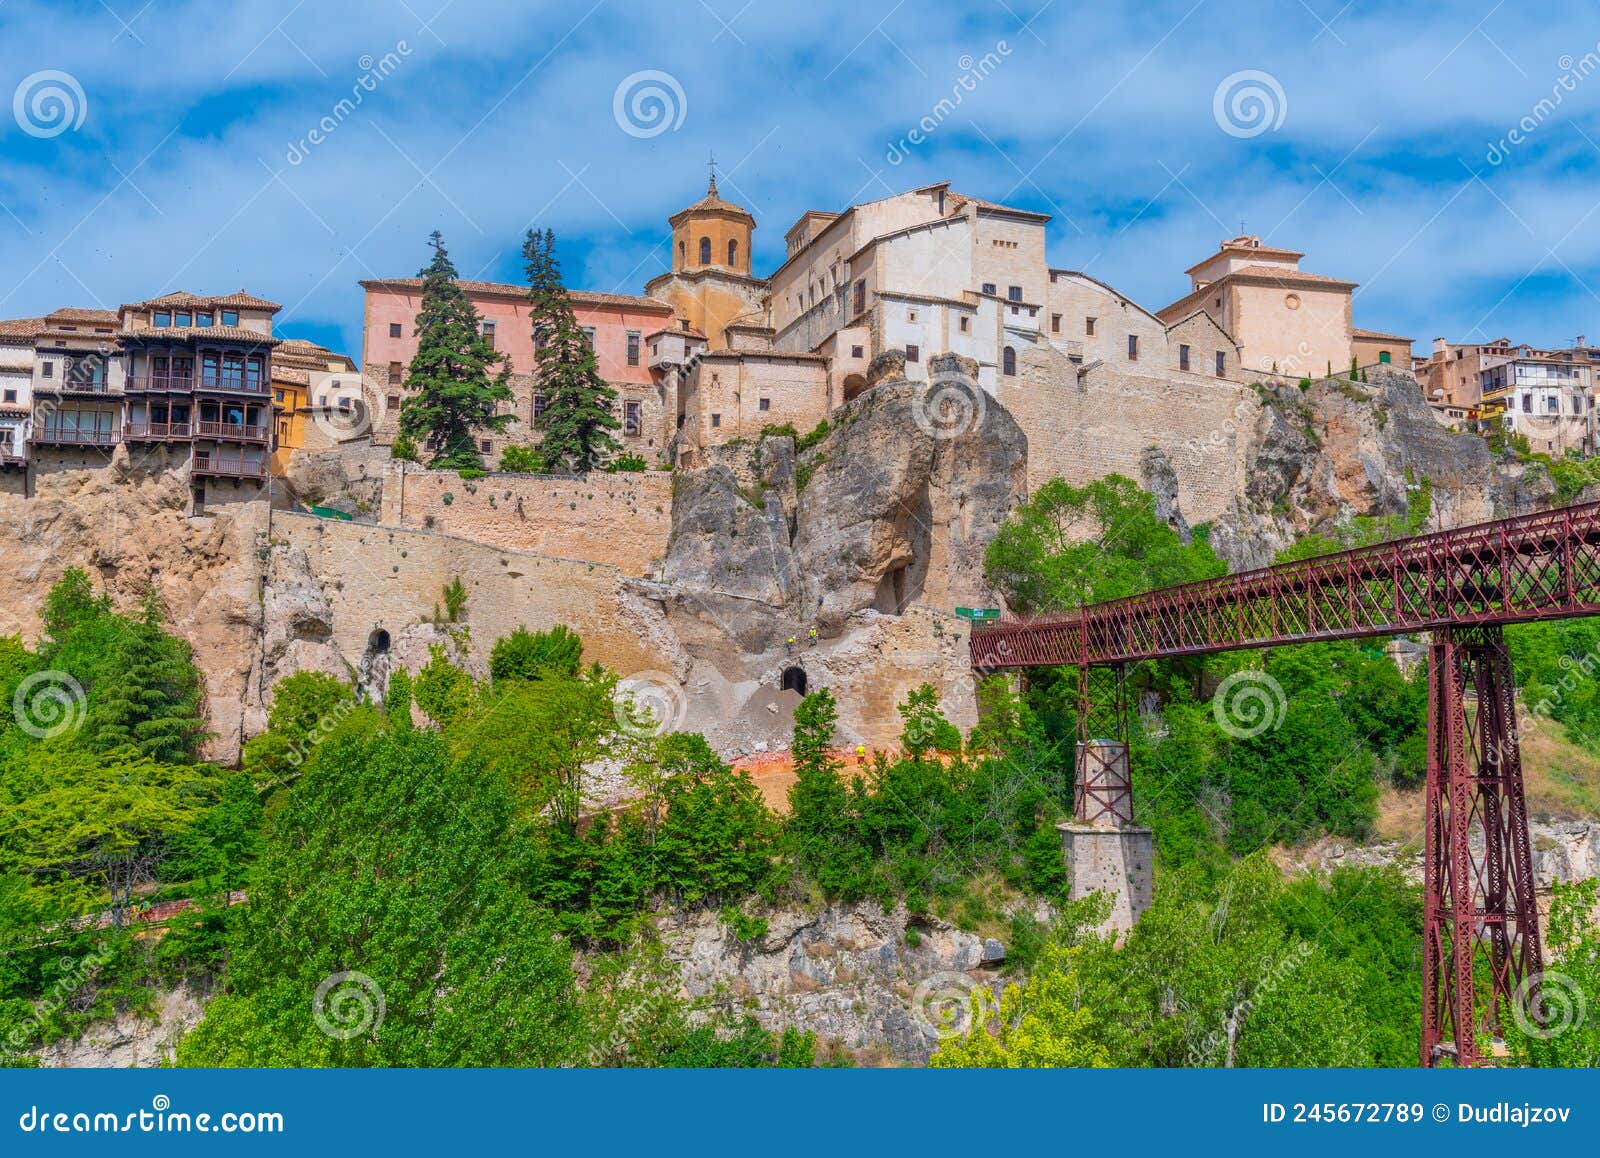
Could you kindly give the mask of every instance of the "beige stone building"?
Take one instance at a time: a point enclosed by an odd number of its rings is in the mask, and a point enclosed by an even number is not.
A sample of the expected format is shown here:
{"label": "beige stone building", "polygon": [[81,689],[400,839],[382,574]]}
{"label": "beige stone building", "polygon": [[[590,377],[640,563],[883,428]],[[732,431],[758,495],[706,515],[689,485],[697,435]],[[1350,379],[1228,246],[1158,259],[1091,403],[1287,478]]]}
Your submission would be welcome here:
{"label": "beige stone building", "polygon": [[1247,375],[1274,375],[1284,379],[1314,378],[1348,369],[1355,354],[1351,299],[1357,284],[1300,270],[1301,252],[1264,246],[1258,236],[1242,235],[1220,243],[1218,251],[1185,271],[1191,280],[1191,293],[1156,313],[1168,325],[1204,309],[1238,343]]}
{"label": "beige stone building", "polygon": [[1357,328],[1352,331],[1352,352],[1357,365],[1362,368],[1379,367],[1388,367],[1400,372],[1413,373],[1413,339],[1381,332]]}
{"label": "beige stone building", "polygon": [[765,280],[751,275],[751,242],[756,223],[749,211],[720,197],[713,175],[705,198],[668,218],[672,233],[670,272],[650,280],[644,289],[647,296],[669,305],[680,321],[704,335],[711,350],[729,349],[737,340],[728,332],[730,326],[740,325],[765,331]]}
{"label": "beige stone building", "polygon": [[1429,404],[1442,414],[1454,417],[1453,421],[1472,421],[1478,418],[1482,402],[1481,387],[1483,372],[1508,361],[1514,353],[1509,338],[1500,337],[1483,343],[1452,343],[1443,338],[1434,339],[1430,357],[1418,366],[1417,375]]}

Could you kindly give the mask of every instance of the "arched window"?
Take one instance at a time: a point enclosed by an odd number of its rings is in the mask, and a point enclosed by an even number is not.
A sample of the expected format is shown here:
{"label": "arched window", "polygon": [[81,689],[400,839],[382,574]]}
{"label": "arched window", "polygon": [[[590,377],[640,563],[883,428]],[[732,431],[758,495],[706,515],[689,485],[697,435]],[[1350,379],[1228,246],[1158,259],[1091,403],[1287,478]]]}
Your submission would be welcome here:
{"label": "arched window", "polygon": [[700,240],[700,265],[708,265],[711,263],[711,241],[709,237],[702,237]]}
{"label": "arched window", "polygon": [[1004,348],[1002,362],[1002,371],[1005,376],[1015,376],[1016,372],[1016,354],[1014,348],[1008,346]]}
{"label": "arched window", "polygon": [[686,243],[680,240],[679,247],[679,258],[680,266],[686,262]]}
{"label": "arched window", "polygon": [[728,242],[728,255],[727,264],[731,267],[737,266],[737,258],[738,244],[737,240],[730,239]]}

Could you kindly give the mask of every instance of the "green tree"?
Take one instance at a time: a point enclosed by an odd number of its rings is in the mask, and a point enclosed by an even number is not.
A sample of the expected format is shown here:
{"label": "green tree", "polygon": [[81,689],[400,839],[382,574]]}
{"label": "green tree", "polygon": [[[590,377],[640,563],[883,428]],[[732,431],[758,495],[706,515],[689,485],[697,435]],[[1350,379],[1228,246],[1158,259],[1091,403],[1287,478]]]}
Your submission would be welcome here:
{"label": "green tree", "polygon": [[937,689],[926,683],[910,691],[906,701],[896,707],[903,720],[902,746],[913,756],[920,757],[931,751],[942,753],[956,753],[961,751],[962,743],[960,731],[944,716],[940,708]]}
{"label": "green tree", "polygon": [[573,1059],[582,1038],[569,952],[511,876],[520,839],[513,823],[514,803],[505,781],[475,760],[454,760],[442,738],[431,731],[381,729],[364,734],[338,733],[323,744],[273,821],[235,934],[223,993],[179,1048],[180,1065],[399,1066],[556,1065]]}
{"label": "green tree", "polygon": [[1555,885],[1549,918],[1546,923],[1547,965],[1537,987],[1521,992],[1500,1015],[1505,1038],[1515,1064],[1549,1067],[1600,1068],[1600,937],[1593,920],[1600,882],[1594,879]]}
{"label": "green tree", "polygon": [[478,702],[478,688],[471,675],[448,660],[444,645],[436,643],[430,646],[430,660],[419,672],[414,682],[413,688],[416,705],[439,727],[445,728],[458,718],[474,710]]}
{"label": "green tree", "polygon": [[578,634],[561,623],[547,630],[532,632],[522,625],[495,642],[490,655],[490,675],[497,682],[510,679],[535,680],[550,673],[577,676],[581,665],[582,641]]}
{"label": "green tree", "polygon": [[498,470],[504,473],[515,473],[538,474],[547,473],[547,465],[542,455],[537,447],[511,444],[503,448]]}
{"label": "green tree", "polygon": [[188,644],[164,632],[161,608],[152,592],[146,599],[141,615],[126,626],[98,682],[87,720],[94,746],[101,751],[144,756],[160,762],[192,762],[207,731],[201,707],[201,678],[193,663]]}
{"label": "green tree", "polygon": [[439,231],[430,235],[433,257],[420,274],[423,280],[421,309],[414,322],[418,345],[404,381],[408,394],[401,407],[399,432],[402,437],[424,446],[431,453],[430,466],[436,469],[476,469],[482,464],[475,437],[481,432],[502,433],[513,417],[498,410],[514,398],[508,382],[509,366],[482,331],[481,319],[457,281],[457,272],[444,247]]}
{"label": "green tree", "polygon": [[523,248],[529,290],[530,318],[536,354],[536,378],[547,403],[537,425],[543,433],[538,452],[550,467],[584,473],[601,465],[603,459],[620,449],[610,432],[619,428],[616,391],[600,376],[593,346],[578,324],[555,257],[553,231],[528,230]]}

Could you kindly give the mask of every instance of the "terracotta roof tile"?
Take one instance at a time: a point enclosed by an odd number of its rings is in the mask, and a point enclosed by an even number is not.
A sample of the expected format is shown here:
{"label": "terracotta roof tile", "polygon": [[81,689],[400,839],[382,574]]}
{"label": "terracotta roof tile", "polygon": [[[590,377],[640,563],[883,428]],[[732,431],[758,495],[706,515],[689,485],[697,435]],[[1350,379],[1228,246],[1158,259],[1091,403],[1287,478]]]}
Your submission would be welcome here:
{"label": "terracotta roof tile", "polygon": [[1333,285],[1343,286],[1352,284],[1344,280],[1297,270],[1267,265],[1249,265],[1233,271],[1217,279],[1212,285],[1231,277],[1247,277],[1268,279],[1276,282]]}
{"label": "terracotta roof tile", "polygon": [[242,289],[232,294],[210,297],[193,294],[187,291],[176,291],[143,301],[124,305],[124,310],[141,310],[157,307],[193,307],[206,308],[229,307],[267,310],[276,312],[282,309],[280,305],[247,293]]}
{"label": "terracotta roof tile", "polygon": [[164,340],[176,342],[203,340],[217,340],[235,342],[244,342],[264,346],[278,346],[279,340],[245,328],[220,326],[193,328],[180,328],[143,326],[123,332],[120,337],[147,340]]}
{"label": "terracotta roof tile", "polygon": [[0,320],[0,337],[31,340],[48,328],[44,318],[22,318],[24,319]]}
{"label": "terracotta roof tile", "polygon": [[1414,339],[1393,334],[1357,328],[1353,328],[1352,333],[1354,337],[1375,340],[1383,340],[1412,343]]}
{"label": "terracotta roof tile", "polygon": [[85,308],[66,307],[54,311],[46,317],[52,323],[85,323],[116,326],[120,319],[119,314],[115,311]]}

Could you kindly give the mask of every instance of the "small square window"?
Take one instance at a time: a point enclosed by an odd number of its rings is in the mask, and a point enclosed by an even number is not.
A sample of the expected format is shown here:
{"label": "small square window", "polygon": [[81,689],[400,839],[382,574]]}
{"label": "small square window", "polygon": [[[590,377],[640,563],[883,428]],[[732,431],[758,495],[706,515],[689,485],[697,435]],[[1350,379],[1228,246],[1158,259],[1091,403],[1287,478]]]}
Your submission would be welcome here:
{"label": "small square window", "polygon": [[995,297],[997,288],[995,283],[983,283],[982,288],[982,294]]}
{"label": "small square window", "polygon": [[403,326],[399,323],[391,323],[389,326],[389,338],[396,339],[403,337]]}
{"label": "small square window", "polygon": [[274,400],[279,403],[285,402],[285,392],[281,390],[274,390]]}
{"label": "small square window", "polygon": [[720,419],[721,417],[719,413],[713,413],[711,416],[711,426],[714,428],[720,428]]}
{"label": "small square window", "polygon": [[171,315],[170,311],[155,311],[152,316],[152,323],[155,328],[167,328],[171,326]]}
{"label": "small square window", "polygon": [[1086,336],[1093,336],[1096,331],[1096,323],[1097,319],[1093,317],[1085,317],[1085,332]]}
{"label": "small square window", "polygon": [[46,361],[41,364],[41,376],[46,379],[54,378],[54,362]]}
{"label": "small square window", "polygon": [[237,310],[223,310],[221,313],[221,325],[228,327],[237,327],[239,323],[239,316]]}
{"label": "small square window", "polygon": [[482,453],[487,454],[492,453],[492,442],[488,439],[480,440],[480,449]]}
{"label": "small square window", "polygon": [[187,328],[192,326],[192,314],[187,311],[175,311],[173,315],[174,326],[180,328]]}
{"label": "small square window", "polygon": [[864,347],[860,345],[854,345],[852,348],[852,358],[856,359],[860,359],[864,357]]}
{"label": "small square window", "polygon": [[401,403],[401,397],[397,394],[390,394],[386,396],[386,405],[388,410],[399,410]]}
{"label": "small square window", "polygon": [[389,377],[390,384],[399,384],[402,378],[403,372],[402,363],[395,361],[391,361],[388,369]]}
{"label": "small square window", "polygon": [[758,409],[761,411],[770,411],[770,398],[760,398],[758,404]]}
{"label": "small square window", "polygon": [[213,313],[209,311],[197,311],[195,315],[195,325],[200,328],[210,328],[213,324]]}
{"label": "small square window", "polygon": [[1018,302],[1022,301],[1022,287],[1017,285],[1012,285],[1008,287],[1008,299],[1014,302]]}
{"label": "small square window", "polygon": [[6,389],[4,392],[4,401],[7,403],[15,403],[17,400],[17,391],[14,389]]}
{"label": "small square window", "polygon": [[919,361],[920,355],[920,347],[915,344],[908,344],[906,347],[906,358],[907,362],[915,363]]}

